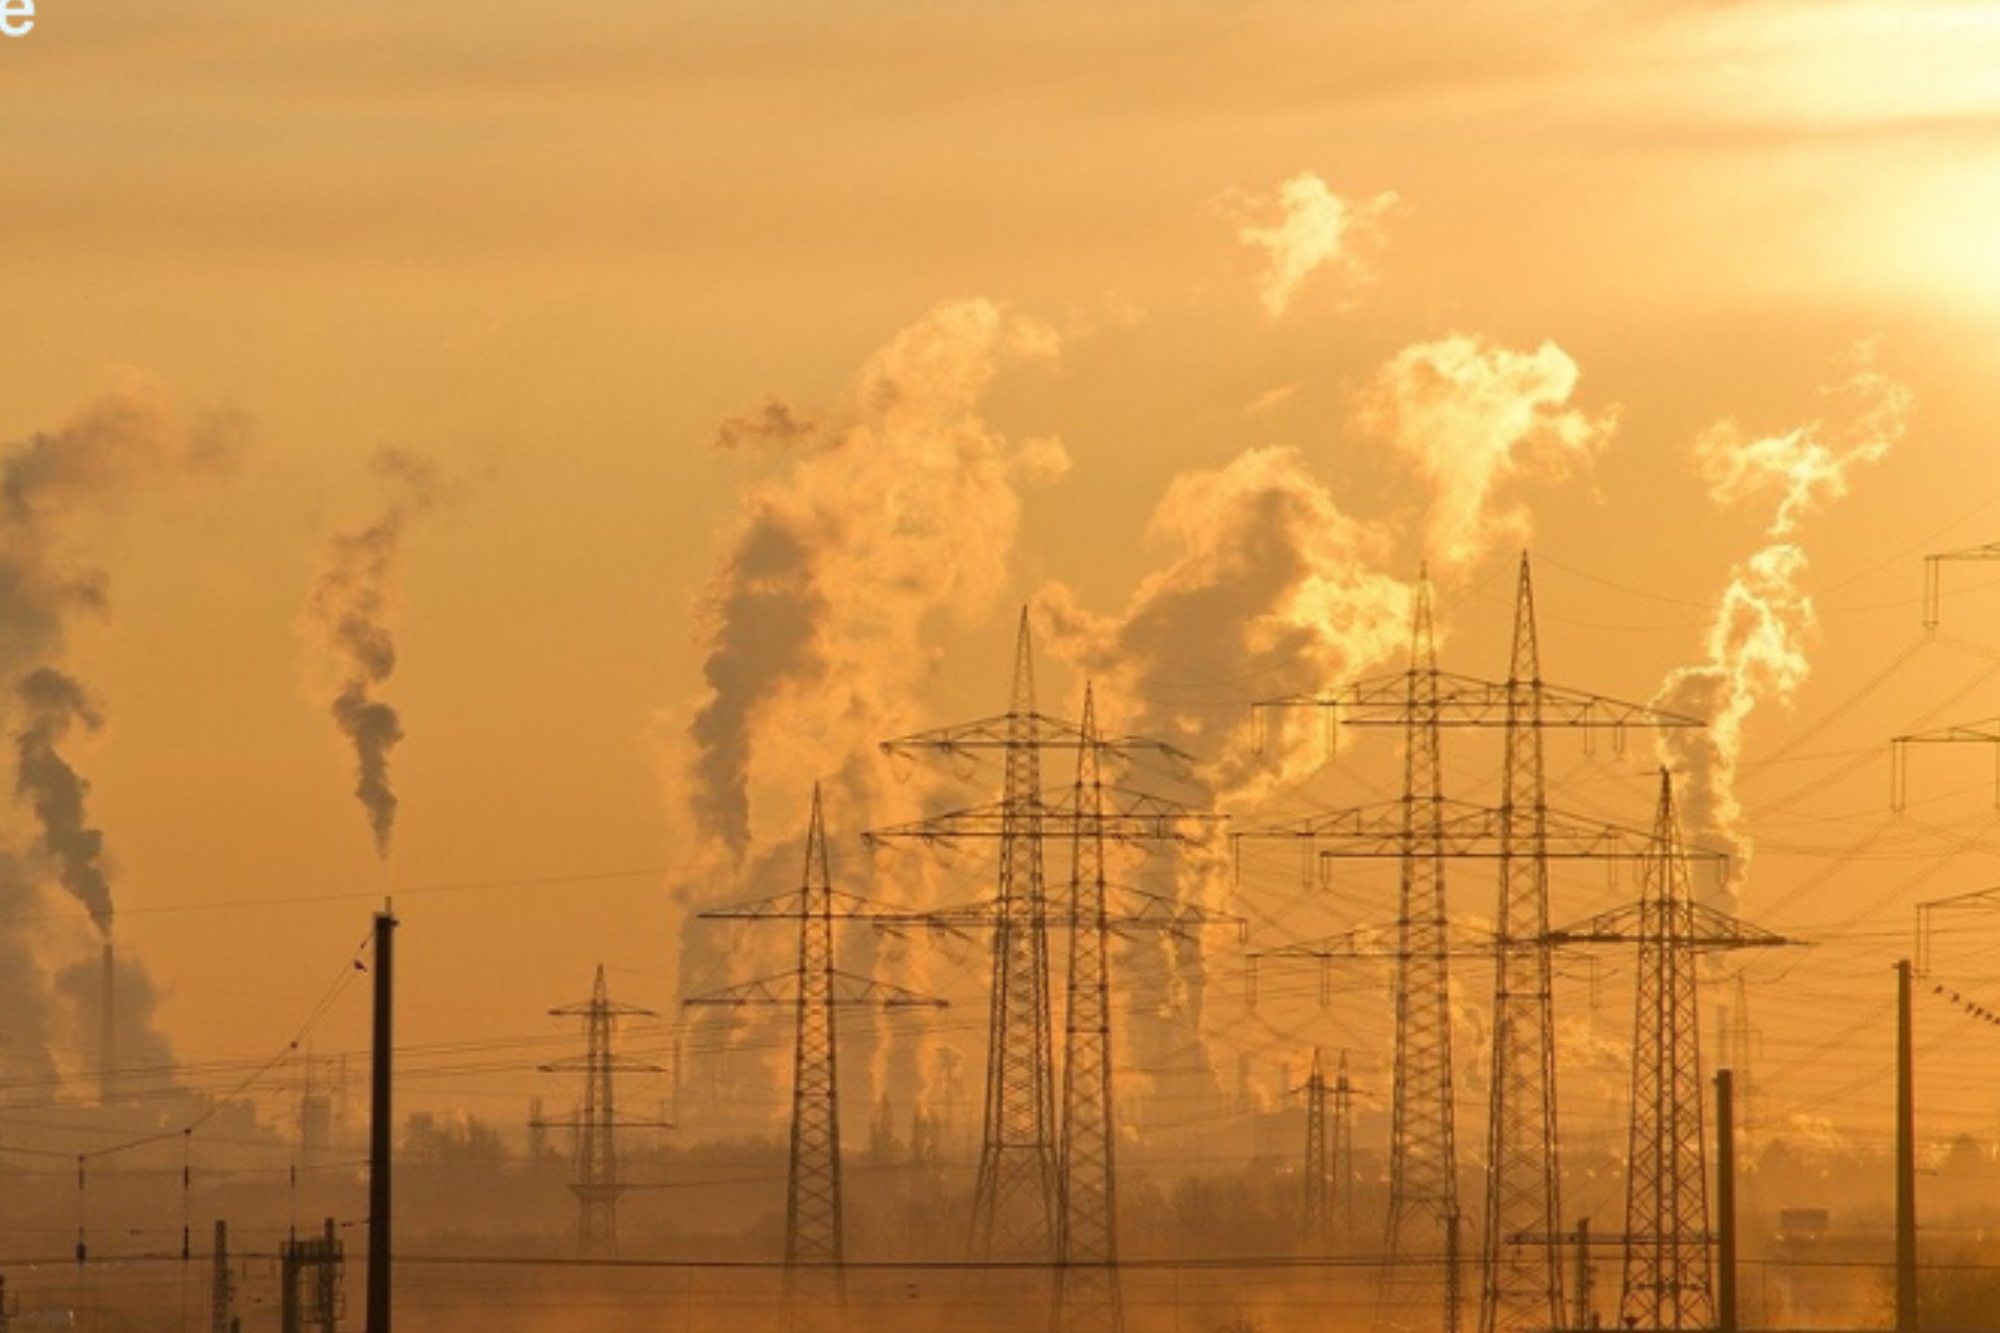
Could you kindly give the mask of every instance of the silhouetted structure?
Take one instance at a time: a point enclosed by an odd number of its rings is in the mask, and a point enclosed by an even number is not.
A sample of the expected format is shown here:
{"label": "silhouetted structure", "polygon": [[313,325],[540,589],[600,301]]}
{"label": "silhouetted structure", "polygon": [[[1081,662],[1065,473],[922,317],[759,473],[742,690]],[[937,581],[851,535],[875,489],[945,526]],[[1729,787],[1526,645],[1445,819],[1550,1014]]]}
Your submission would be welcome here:
{"label": "silhouetted structure", "polygon": [[1093,693],[1086,687],[1075,789],[1068,967],[1058,1188],[1057,1270],[1052,1322],[1054,1333],[1123,1333],[1123,1306],[1117,1266],[1116,1187],[1109,945],[1110,923],[1106,888],[1104,798]]}
{"label": "silhouetted structure", "polygon": [[289,1239],[280,1246],[280,1333],[336,1333],[341,1311],[344,1252],[332,1218],[327,1218],[321,1238],[310,1240]]}
{"label": "silhouetted structure", "polygon": [[1302,1242],[1309,1253],[1323,1254],[1329,1249],[1333,1182],[1328,1160],[1327,1107],[1327,1087],[1319,1049],[1315,1047],[1309,1074],[1304,1087],[1306,1110],[1304,1165],[1302,1173]]}
{"label": "silhouetted structure", "polygon": [[622,1123],[615,1107],[615,1075],[620,1072],[662,1072],[658,1066],[624,1059],[615,1052],[616,1025],[622,1017],[657,1017],[654,1010],[609,1000],[603,964],[597,965],[591,1000],[550,1009],[550,1016],[582,1018],[586,1041],[585,1056],[541,1065],[542,1073],[581,1073],[585,1087],[575,1118],[565,1121],[540,1121],[538,1126],[569,1128],[575,1131],[575,1173],[570,1188],[578,1203],[578,1252],[587,1257],[610,1256],[618,1253],[617,1204],[626,1188],[620,1176],[616,1132]]}
{"label": "silhouetted structure", "polygon": [[796,968],[784,976],[756,980],[683,1001],[690,1006],[787,1005],[795,1014],[794,1076],[787,1187],[785,1254],[788,1317],[796,1324],[803,1315],[822,1316],[837,1324],[844,1317],[845,1255],[839,1107],[836,1008],[842,1005],[945,1007],[943,1002],[900,987],[841,973],[835,965],[833,919],[887,915],[844,893],[838,906],[829,871],[820,790],[814,785],[802,882],[799,891],[748,905],[703,912],[703,919],[798,921],[799,939]]}
{"label": "silhouetted structure", "polygon": [[[1399,727],[1405,732],[1406,782],[1400,806],[1353,809],[1243,836],[1308,838],[1323,858],[1397,856],[1403,868],[1397,927],[1397,1037],[1389,1238],[1392,1276],[1412,1270],[1397,1257],[1421,1252],[1428,1230],[1444,1251],[1438,1273],[1445,1331],[1457,1329],[1458,1220],[1449,1064],[1448,958],[1455,953],[1492,953],[1496,964],[1481,1322],[1483,1333],[1559,1326],[1563,1315],[1551,945],[1548,928],[1549,860],[1644,857],[1652,842],[1643,832],[1551,812],[1547,802],[1541,736],[1550,727],[1622,733],[1627,727],[1696,728],[1698,720],[1542,682],[1529,561],[1520,564],[1509,680],[1495,683],[1438,671],[1427,580],[1419,579],[1408,673],[1268,702],[1259,707],[1317,707],[1341,725]],[[1497,809],[1445,801],[1441,789],[1438,733],[1443,727],[1505,727],[1504,801]],[[1490,948],[1455,948],[1444,920],[1442,860],[1462,857],[1497,858],[1501,868],[1496,933]],[[1339,940],[1287,946],[1257,956],[1329,959],[1359,956],[1354,932]],[[1419,1283],[1401,1282],[1387,1303],[1404,1306],[1427,1298]]]}
{"label": "silhouetted structure", "polygon": [[[1061,1208],[1050,992],[1048,927],[1079,924],[1070,907],[1050,910],[1042,846],[1048,838],[1088,836],[1125,841],[1178,841],[1185,822],[1215,818],[1145,793],[1100,787],[1096,813],[1084,813],[1072,792],[1055,800],[1041,789],[1040,762],[1044,750],[1075,750],[1122,757],[1144,750],[1182,762],[1188,757],[1162,743],[1126,736],[1086,736],[1080,726],[1037,713],[1029,620],[1024,608],[1017,636],[1010,708],[1006,714],[885,742],[889,754],[931,753],[957,757],[998,750],[1006,765],[1000,802],[867,833],[871,845],[906,839],[932,843],[969,839],[996,841],[999,852],[998,891],[990,903],[911,915],[910,920],[959,928],[982,925],[993,930],[993,974],[982,1145],[969,1247],[973,1258],[1046,1261],[1058,1258]],[[1230,918],[1142,895],[1136,908],[1109,914],[1106,923],[1179,930]]]}
{"label": "silhouetted structure", "polygon": [[214,1224],[210,1310],[210,1333],[231,1333],[234,1316],[234,1281],[230,1265],[227,1222],[219,1219]]}
{"label": "silhouetted structure", "polygon": [[1694,901],[1675,807],[1671,774],[1662,770],[1653,851],[1645,865],[1640,903],[1607,913],[1553,936],[1563,942],[1636,944],[1638,949],[1621,1320],[1650,1329],[1708,1328],[1717,1316],[1710,1245],[1696,962],[1701,951],[1778,946],[1787,941]]}

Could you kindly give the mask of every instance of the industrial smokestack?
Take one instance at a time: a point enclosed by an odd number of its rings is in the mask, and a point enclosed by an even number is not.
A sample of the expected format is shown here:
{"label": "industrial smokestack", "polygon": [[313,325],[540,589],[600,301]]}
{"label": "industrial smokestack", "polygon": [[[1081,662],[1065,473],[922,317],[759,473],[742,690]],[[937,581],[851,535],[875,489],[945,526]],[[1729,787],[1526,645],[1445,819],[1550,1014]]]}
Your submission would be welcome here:
{"label": "industrial smokestack", "polygon": [[99,1078],[99,1104],[108,1107],[113,1102],[113,1084],[117,1067],[116,989],[114,945],[107,937],[102,948],[101,1011]]}

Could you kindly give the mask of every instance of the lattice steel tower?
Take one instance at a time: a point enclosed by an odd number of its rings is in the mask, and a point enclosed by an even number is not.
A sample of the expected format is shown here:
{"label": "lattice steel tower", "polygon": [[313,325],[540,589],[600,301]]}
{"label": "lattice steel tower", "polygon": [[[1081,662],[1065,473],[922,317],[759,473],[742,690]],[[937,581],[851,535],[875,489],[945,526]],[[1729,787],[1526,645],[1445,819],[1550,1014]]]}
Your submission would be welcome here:
{"label": "lattice steel tower", "polygon": [[795,1029],[784,1261],[788,1311],[795,1325],[801,1314],[815,1314],[838,1324],[844,1314],[845,1263],[836,1009],[846,1005],[942,1008],[944,1003],[906,989],[843,973],[836,968],[833,922],[836,917],[862,919],[888,915],[860,899],[834,891],[829,870],[820,787],[813,790],[802,881],[799,891],[740,907],[702,912],[702,919],[797,920],[799,933],[795,970],[783,976],[755,980],[683,1001],[689,1006],[791,1006]]}
{"label": "lattice steel tower", "polygon": [[1333,1178],[1332,1222],[1343,1240],[1351,1240],[1354,1233],[1354,1199],[1355,1179],[1353,1157],[1353,1089],[1349,1080],[1347,1052],[1343,1050],[1340,1054],[1332,1090],[1331,1163]]}
{"label": "lattice steel tower", "polygon": [[[1408,977],[1421,989],[1429,1017],[1448,953],[1498,955],[1488,1148],[1494,1171],[1487,1199],[1481,1310],[1482,1333],[1560,1326],[1562,1282],[1558,1201],[1547,892],[1550,859],[1644,859],[1654,840],[1646,831],[1553,811],[1547,806],[1540,737],[1546,727],[1610,732],[1618,739],[1631,727],[1691,728],[1698,720],[1546,683],[1540,677],[1528,560],[1522,556],[1510,680],[1502,684],[1436,670],[1434,655],[1415,643],[1410,673],[1267,702],[1260,707],[1317,707],[1344,726],[1396,726],[1406,733],[1406,789],[1400,807],[1360,807],[1237,836],[1297,838],[1316,848],[1322,871],[1334,858],[1395,856],[1404,867],[1405,892],[1415,883],[1420,901],[1430,903],[1430,869],[1443,857],[1495,859],[1502,864],[1495,944],[1456,950],[1407,898],[1399,902],[1398,1079],[1394,1092],[1396,1124],[1449,1125],[1450,1108],[1434,1114],[1435,1086],[1405,1087]],[[1499,808],[1444,801],[1434,786],[1437,731],[1443,727],[1506,728],[1505,792]],[[1252,957],[1329,960],[1359,956],[1359,931],[1344,936],[1281,947]],[[1398,1160],[1420,1145],[1400,1134],[1392,1144],[1392,1212],[1415,1196]],[[1442,1299],[1444,1329],[1457,1328],[1456,1264],[1446,1263]],[[1450,1258],[1458,1248],[1441,1206],[1432,1206]],[[1419,619],[1429,621],[1428,589],[1419,588]],[[1425,1238],[1414,1229],[1404,1238],[1413,1244]]]}
{"label": "lattice steel tower", "polygon": [[1306,1117],[1302,1212],[1302,1240],[1309,1253],[1322,1254],[1328,1249],[1331,1236],[1331,1210],[1333,1181],[1328,1162],[1327,1089],[1319,1048],[1315,1048],[1309,1074],[1305,1084]]}
{"label": "lattice steel tower", "polygon": [[1035,687],[1028,616],[1025,607],[1020,620],[1006,736],[998,899],[982,1147],[975,1198],[973,1251],[983,1257],[1050,1253],[1055,1226],[1056,1152],[1046,899],[1038,797],[1040,751],[1034,740]]}
{"label": "lattice steel tower", "polygon": [[789,1265],[842,1265],[844,1255],[835,1009],[831,882],[825,846],[820,791],[814,787],[801,900],[795,1019],[794,1080],[790,1134],[785,1261]]}
{"label": "lattice steel tower", "polygon": [[1444,871],[1439,682],[1429,582],[1421,575],[1415,596],[1410,664],[1407,675],[1403,840],[1398,901],[1394,1068],[1389,1215],[1386,1236],[1390,1265],[1384,1305],[1411,1306],[1441,1278],[1444,1333],[1458,1331],[1459,1232],[1448,940]]}
{"label": "lattice steel tower", "polygon": [[1556,1107],[1555,1038],[1549,910],[1548,814],[1544,776],[1542,685],[1530,568],[1525,553],[1520,562],[1513,644],[1507,686],[1499,896],[1496,924],[1494,987],[1481,1333],[1508,1333],[1560,1327],[1563,1315],[1560,1186]]}
{"label": "lattice steel tower", "polygon": [[[1164,743],[1097,730],[1093,713],[1087,728],[1035,712],[1031,638],[1025,609],[1018,630],[1011,705],[1007,714],[888,741],[882,748],[893,756],[927,751],[956,759],[993,750],[1004,757],[1005,777],[1000,801],[866,833],[871,845],[910,840],[930,845],[972,840],[999,844],[999,885],[991,901],[908,914],[907,921],[951,930],[990,929],[994,940],[984,1129],[969,1251],[975,1259],[1045,1262],[1071,1255],[1073,1269],[1100,1267],[1094,1235],[1110,1236],[1113,1118],[1108,1071],[1108,958],[1098,938],[1107,928],[1190,931],[1239,919],[1126,888],[1116,909],[1105,905],[1102,863],[1105,844],[1188,841],[1185,827],[1218,819],[1173,800],[1108,784],[1102,777],[1102,761],[1145,752],[1183,765],[1189,758]],[[1064,1037],[1073,1070],[1064,1086],[1065,1114],[1078,1117],[1075,1143],[1058,1142],[1052,1045],[1048,932],[1052,926],[1073,929],[1070,1010]],[[1077,855],[1082,888],[1053,906],[1045,887],[1043,842],[1069,838]],[[1039,788],[1042,752],[1073,750],[1079,755],[1078,785],[1045,792]],[[1074,1185],[1065,1187],[1060,1159],[1067,1153]]]}
{"label": "lattice steel tower", "polygon": [[1696,960],[1700,951],[1783,945],[1787,941],[1695,902],[1675,806],[1671,775],[1662,770],[1653,854],[1645,864],[1640,902],[1554,935],[1558,941],[1636,944],[1638,948],[1621,1321],[1648,1329],[1701,1329],[1713,1326],[1716,1299],[1711,1265]]}
{"label": "lattice steel tower", "polygon": [[1109,974],[1110,916],[1107,903],[1105,852],[1105,806],[1093,691],[1086,686],[1075,790],[1068,968],[1058,1185],[1057,1264],[1052,1322],[1055,1333],[1123,1333],[1123,1309],[1117,1262],[1115,1128]]}
{"label": "lattice steel tower", "polygon": [[620,1122],[615,1105],[615,1074],[619,1072],[660,1072],[657,1066],[619,1058],[614,1047],[617,1022],[624,1017],[654,1017],[656,1012],[637,1006],[610,1001],[602,963],[596,969],[591,1000],[549,1010],[553,1017],[581,1017],[587,1042],[584,1057],[541,1065],[542,1072],[582,1073],[585,1093],[574,1120],[542,1123],[574,1129],[576,1136],[575,1177],[569,1188],[579,1203],[578,1239],[580,1252],[588,1256],[617,1254],[617,1202],[626,1189],[620,1178],[616,1134]]}

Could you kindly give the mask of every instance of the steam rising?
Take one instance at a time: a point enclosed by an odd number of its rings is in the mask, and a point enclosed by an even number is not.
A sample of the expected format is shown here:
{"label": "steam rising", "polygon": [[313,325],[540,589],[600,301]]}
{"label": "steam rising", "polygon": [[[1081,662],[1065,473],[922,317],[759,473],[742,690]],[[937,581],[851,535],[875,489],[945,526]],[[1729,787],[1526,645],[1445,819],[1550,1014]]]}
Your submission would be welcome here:
{"label": "steam rising", "polygon": [[1473,336],[1458,334],[1406,348],[1382,369],[1361,404],[1362,423],[1385,434],[1416,463],[1432,489],[1426,553],[1444,571],[1465,568],[1500,540],[1527,545],[1531,528],[1525,508],[1496,508],[1496,491],[1511,478],[1537,476],[1560,480],[1573,467],[1587,463],[1609,443],[1617,422],[1615,408],[1593,416],[1568,406],[1580,378],[1576,362],[1551,341],[1523,354]]}
{"label": "steam rising", "polygon": [[51,667],[32,670],[18,685],[25,725],[16,737],[16,795],[30,805],[41,827],[42,849],[54,864],[61,885],[86,908],[101,935],[110,936],[113,905],[109,881],[102,862],[104,834],[88,822],[85,805],[90,786],[57,750],[76,726],[91,734],[101,730],[104,721],[77,681]]}
{"label": "steam rising", "polygon": [[[940,616],[971,624],[992,614],[1005,588],[1020,512],[1019,488],[1059,476],[1068,460],[1055,439],[1010,439],[982,417],[982,401],[995,378],[1009,367],[1053,358],[1060,345],[1054,331],[987,300],[941,303],[870,356],[839,403],[808,417],[777,400],[724,426],[719,442],[730,448],[753,438],[775,447],[778,470],[745,490],[727,550],[703,597],[704,688],[679,753],[687,809],[700,846],[714,851],[715,865],[676,889],[680,901],[703,906],[768,892],[797,881],[808,792],[825,779],[829,828],[838,836],[917,812],[924,780],[894,784],[876,756],[875,742],[923,725],[922,692],[939,663],[923,645]],[[682,933],[680,993],[691,996],[725,983],[732,960],[718,956],[712,927],[693,925]],[[877,1052],[876,1089],[902,1099],[923,1083],[932,1065],[917,1049]],[[844,883],[843,889],[914,902],[929,894],[928,867],[901,863],[895,883]],[[922,988],[921,949],[895,964],[896,982]],[[868,967],[865,955],[842,966]]]}
{"label": "steam rising", "polygon": [[[14,740],[15,796],[33,816],[39,836],[34,847],[0,847],[0,1007],[7,1032],[0,1040],[0,1067],[10,1077],[51,1084],[56,1072],[49,1048],[55,1030],[35,941],[28,933],[41,883],[50,876],[85,909],[100,936],[110,936],[115,905],[102,831],[91,824],[86,805],[91,786],[64,750],[77,735],[100,731],[104,717],[82,682],[66,669],[69,631],[78,612],[104,617],[109,612],[108,577],[86,559],[88,540],[103,520],[118,518],[137,498],[217,476],[230,468],[243,439],[242,422],[223,416],[189,423],[175,416],[159,390],[137,383],[93,401],[59,429],[33,435],[0,451],[0,675],[10,686],[0,693],[0,721]],[[166,1050],[152,1023],[154,994],[133,962],[126,965],[140,980],[125,990],[123,1024],[142,1051]],[[96,1004],[102,974],[95,949],[72,970],[91,979],[87,990],[58,985],[79,1024],[84,1003]]]}
{"label": "steam rising", "polygon": [[996,373],[1010,363],[1053,356],[1059,345],[1053,330],[980,299],[939,305],[870,358],[838,411],[822,427],[800,427],[797,413],[765,411],[763,421],[783,421],[782,435],[800,440],[800,451],[783,474],[751,490],[741,505],[731,552],[706,591],[706,696],[690,722],[689,804],[700,834],[719,841],[739,864],[751,845],[759,795],[767,797],[783,829],[797,822],[799,794],[912,715],[910,699],[935,664],[919,647],[931,618],[944,613],[968,623],[991,612],[1005,579],[1019,517],[1018,484],[1059,476],[1068,462],[1056,440],[1010,441],[979,416],[979,404]]}
{"label": "steam rising", "polygon": [[436,505],[441,489],[432,466],[399,450],[382,450],[371,462],[372,469],[391,484],[396,495],[379,517],[364,527],[330,536],[306,603],[305,624],[331,657],[338,683],[329,709],[338,730],[354,749],[357,777],[355,793],[366,813],[378,858],[388,859],[398,803],[390,778],[390,752],[405,737],[398,712],[377,694],[396,669],[397,652],[388,620],[405,531],[412,520]]}
{"label": "steam rising", "polygon": [[[1406,640],[1409,588],[1370,567],[1386,543],[1381,535],[1346,515],[1291,448],[1247,451],[1221,469],[1184,474],[1170,485],[1152,520],[1151,538],[1165,549],[1162,566],[1142,582],[1121,614],[1092,616],[1059,584],[1038,598],[1055,649],[1100,683],[1099,698],[1112,727],[1165,738],[1203,761],[1197,780],[1219,810],[1233,814],[1256,807],[1280,781],[1299,775],[1323,756],[1308,727],[1277,731],[1263,744],[1240,699],[1306,692],[1367,670],[1393,656]],[[1131,1033],[1140,1065],[1161,1064],[1161,1051],[1184,1048],[1190,1032],[1204,1031],[1204,942],[1165,936],[1153,967],[1142,954],[1131,959],[1166,988],[1158,1013],[1134,1013]],[[1226,853],[1220,845],[1179,855],[1174,897],[1219,910],[1227,905],[1231,877]]]}
{"label": "steam rising", "polygon": [[1345,514],[1294,449],[1273,447],[1248,451],[1218,470],[1187,473],[1172,482],[1151,520],[1151,538],[1167,551],[1161,568],[1142,581],[1125,610],[1115,617],[1092,616],[1059,584],[1038,598],[1057,650],[1102,684],[1107,711],[1136,701],[1141,713],[1118,724],[1156,735],[1210,761],[1202,776],[1221,798],[1246,805],[1259,800],[1278,777],[1242,707],[1203,697],[1189,682],[1226,681],[1231,701],[1248,689],[1267,697],[1316,689],[1391,659],[1407,638],[1408,586],[1371,568],[1386,546],[1383,535]]}
{"label": "steam rising", "polygon": [[1808,562],[1804,547],[1793,539],[1804,516],[1847,494],[1851,468],[1880,460],[1903,435],[1911,393],[1871,368],[1863,348],[1860,369],[1839,391],[1856,405],[1851,422],[1837,431],[1818,421],[1777,436],[1751,438],[1732,420],[1703,432],[1693,445],[1697,465],[1715,503],[1728,506],[1773,491],[1779,499],[1762,547],[1733,569],[1705,638],[1705,661],[1670,672],[1654,701],[1654,706],[1708,720],[1708,728],[1662,731],[1659,744],[1664,762],[1686,775],[1681,811],[1690,838],[1731,852],[1730,892],[1740,890],[1753,849],[1734,787],[1748,719],[1762,701],[1790,703],[1810,672],[1808,644],[1817,623],[1812,600],[1798,585]]}
{"label": "steam rising", "polygon": [[1374,279],[1366,258],[1380,245],[1379,222],[1398,203],[1394,193],[1384,193],[1358,204],[1335,194],[1321,177],[1306,171],[1282,183],[1274,199],[1251,199],[1251,207],[1260,213],[1277,212],[1277,221],[1264,226],[1246,220],[1236,234],[1242,243],[1266,250],[1269,264],[1259,292],[1262,304],[1273,319],[1283,315],[1306,282],[1316,273],[1326,269],[1346,294]]}

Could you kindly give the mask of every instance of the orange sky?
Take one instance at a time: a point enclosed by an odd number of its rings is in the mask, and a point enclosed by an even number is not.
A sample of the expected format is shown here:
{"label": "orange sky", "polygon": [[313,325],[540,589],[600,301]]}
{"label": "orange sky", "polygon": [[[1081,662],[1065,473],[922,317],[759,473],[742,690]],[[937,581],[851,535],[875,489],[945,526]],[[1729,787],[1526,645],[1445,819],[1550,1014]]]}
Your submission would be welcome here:
{"label": "orange sky", "polygon": [[[2000,288],[1988,252],[2000,201],[2000,18],[1976,3],[1312,4],[701,5],[605,0],[584,16],[518,2],[273,6],[242,1],[42,0],[36,32],[0,43],[0,440],[58,429],[108,392],[156,394],[177,420],[239,415],[245,443],[231,476],[186,489],[137,480],[122,512],[67,534],[66,557],[108,573],[111,613],[77,620],[64,663],[99,699],[110,726],[73,750],[114,864],[120,939],[167,992],[160,1021],[184,1059],[254,1058],[281,1048],[391,888],[403,918],[404,1039],[417,1044],[562,1034],[542,1010],[583,996],[599,960],[622,995],[670,1011],[681,965],[672,884],[715,900],[785,884],[724,871],[688,814],[690,724],[715,623],[704,611],[751,494],[838,495],[841,597],[830,621],[856,710],[760,749],[748,788],[757,851],[797,836],[807,784],[885,733],[999,709],[1014,607],[1060,582],[1079,617],[1119,617],[1195,538],[1154,516],[1179,479],[1279,446],[1356,527],[1348,557],[1383,579],[1407,579],[1435,536],[1437,491],[1369,397],[1403,349],[1464,336],[1523,357],[1552,342],[1577,373],[1553,404],[1593,437],[1496,483],[1490,512],[1517,516],[1439,578],[1448,667],[1501,673],[1513,550],[1533,531],[1549,677],[1641,702],[1692,661],[1732,568],[1766,543],[1777,494],[1711,501],[1692,445],[1720,420],[1759,438],[1854,415],[1821,391],[1849,377],[1857,344],[1910,400],[1906,431],[1796,527],[1820,621],[1795,703],[1750,714],[1743,793],[1759,854],[1743,910],[1828,941],[1807,957],[1757,965],[1759,1021],[1798,1092],[1786,1112],[1874,1121],[1881,1094],[1833,1102],[1858,1066],[1812,1037],[1829,1004],[1866,1019],[1906,944],[1912,902],[1987,884],[1992,830],[1986,755],[1919,756],[1914,779],[1936,833],[1888,824],[1886,736],[1997,711],[1984,650],[1919,640],[1920,555],[1996,539],[2000,504],[1985,398],[2000,364]],[[369,521],[385,500],[366,463],[385,444],[430,457],[463,494],[410,524],[395,598],[398,833],[380,869],[298,620],[327,534]],[[1393,193],[1273,314],[1265,252],[1239,233],[1278,222],[1280,186],[1309,173],[1353,207]],[[517,1123],[553,1045],[510,1071],[416,1082],[405,1100]],[[966,430],[999,459],[993,478],[917,477],[868,442]],[[845,455],[774,443],[718,451],[717,430],[776,396],[849,442]],[[1215,678],[1167,645],[1145,679],[1182,682],[1211,728],[1268,683]],[[1382,1044],[1364,1024],[1326,1037],[1309,1005],[1242,1040],[1269,1066],[1315,1040]],[[1648,747],[1590,769],[1594,805],[1644,823]],[[998,331],[894,351],[946,301],[990,300]],[[1978,645],[1997,602],[1979,568],[1954,571],[1946,631]],[[90,948],[81,915],[52,891],[35,942],[52,969]],[[885,496],[981,508],[978,552],[955,520],[913,539]],[[866,395],[870,379],[942,386],[904,417]],[[881,590],[934,577],[946,557],[965,566],[904,613]],[[1273,879],[1249,913],[1276,934],[1300,929]],[[364,1032],[357,991],[320,1039],[347,1050]],[[1944,1085],[1968,1125],[1993,1109],[1969,1076]],[[1872,829],[1875,859],[1836,869],[1835,852]],[[1491,913],[1474,872],[1456,880],[1466,913]],[[1050,654],[1048,695],[1073,696],[1076,675]],[[852,868],[856,812],[828,811]],[[1987,1049],[1940,1014],[1950,1052]],[[17,808],[0,825],[19,848],[30,826]]]}

